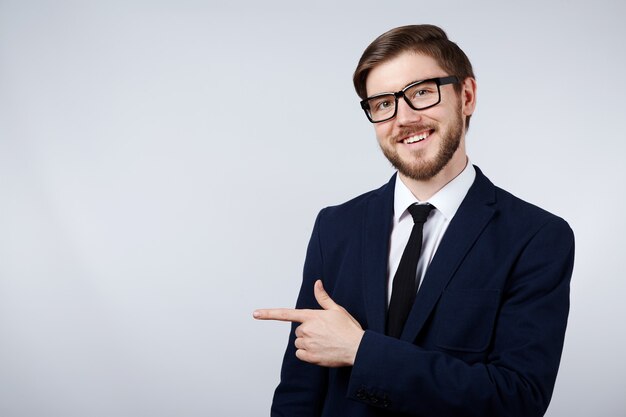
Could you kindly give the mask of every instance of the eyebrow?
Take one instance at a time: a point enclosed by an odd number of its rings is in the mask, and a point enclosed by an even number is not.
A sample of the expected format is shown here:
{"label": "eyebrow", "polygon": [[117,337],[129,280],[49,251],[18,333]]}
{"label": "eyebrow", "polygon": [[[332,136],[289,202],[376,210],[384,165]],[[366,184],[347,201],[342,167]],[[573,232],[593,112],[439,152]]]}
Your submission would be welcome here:
{"label": "eyebrow", "polygon": [[398,92],[403,90],[409,86],[413,84],[425,81],[430,79],[434,77],[428,77],[430,78],[425,78],[412,81],[408,83],[404,86],[398,91],[394,91],[382,92],[370,95],[366,98],[371,98],[383,95],[390,94],[394,94]]}
{"label": "eyebrow", "polygon": [[402,90],[406,88],[410,85],[421,82],[425,81],[432,78],[433,77],[427,77],[429,78],[424,78],[420,80],[416,80],[408,83],[403,87],[402,86]]}

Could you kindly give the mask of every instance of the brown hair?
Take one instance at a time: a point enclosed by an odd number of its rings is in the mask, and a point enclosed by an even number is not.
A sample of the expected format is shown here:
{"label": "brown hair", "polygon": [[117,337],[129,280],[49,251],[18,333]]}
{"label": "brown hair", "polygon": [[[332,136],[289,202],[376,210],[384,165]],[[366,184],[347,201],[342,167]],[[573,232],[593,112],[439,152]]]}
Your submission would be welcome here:
{"label": "brown hair", "polygon": [[[379,64],[392,59],[407,51],[415,52],[429,56],[436,60],[439,66],[451,75],[456,75],[459,79],[460,83],[453,85],[458,94],[461,90],[461,83],[468,77],[475,78],[471,64],[468,58],[456,43],[449,40],[445,32],[439,27],[432,25],[409,25],[392,29],[376,38],[364,51],[354,73],[353,80],[356,91],[361,99],[367,98],[366,81],[370,71]],[[469,115],[466,120],[466,129],[469,125]]]}

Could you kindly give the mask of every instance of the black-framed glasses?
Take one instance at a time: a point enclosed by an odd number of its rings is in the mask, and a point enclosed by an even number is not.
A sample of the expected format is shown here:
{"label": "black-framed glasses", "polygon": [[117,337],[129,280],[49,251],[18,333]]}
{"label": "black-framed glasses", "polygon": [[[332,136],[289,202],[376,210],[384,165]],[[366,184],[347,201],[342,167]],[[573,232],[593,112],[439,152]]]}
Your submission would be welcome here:
{"label": "black-framed glasses", "polygon": [[397,113],[398,103],[399,98],[403,97],[411,109],[416,110],[423,110],[435,106],[441,102],[440,86],[450,84],[458,83],[459,79],[455,76],[447,76],[418,81],[407,86],[400,91],[393,93],[381,93],[370,97],[360,102],[361,106],[370,122],[375,123],[383,122],[391,119],[395,117]]}

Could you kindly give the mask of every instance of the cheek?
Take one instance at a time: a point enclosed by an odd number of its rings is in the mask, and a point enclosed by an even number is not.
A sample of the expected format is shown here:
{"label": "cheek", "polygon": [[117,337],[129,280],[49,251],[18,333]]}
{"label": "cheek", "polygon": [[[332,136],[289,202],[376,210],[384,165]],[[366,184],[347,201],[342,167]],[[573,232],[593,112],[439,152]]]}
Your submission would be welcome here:
{"label": "cheek", "polygon": [[393,126],[389,123],[378,123],[380,124],[375,124],[374,127],[375,133],[378,140],[379,141],[386,140],[391,134],[392,130],[391,126]]}

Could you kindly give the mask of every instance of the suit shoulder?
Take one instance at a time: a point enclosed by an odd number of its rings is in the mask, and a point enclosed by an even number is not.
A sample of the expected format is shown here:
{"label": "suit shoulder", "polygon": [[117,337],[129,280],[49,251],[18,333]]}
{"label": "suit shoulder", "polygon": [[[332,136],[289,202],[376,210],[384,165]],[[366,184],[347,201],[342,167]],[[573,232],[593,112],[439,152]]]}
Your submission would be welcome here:
{"label": "suit shoulder", "polygon": [[391,192],[391,198],[393,195],[393,180],[377,189],[366,192],[351,199],[346,202],[324,208],[319,214],[322,215],[327,219],[346,220],[349,218],[354,218],[365,212],[370,201],[373,199],[384,197],[386,193]]}
{"label": "suit shoulder", "polygon": [[526,201],[503,189],[495,186],[496,196],[499,208],[500,215],[505,215],[514,221],[519,227],[528,231],[540,229],[549,224],[553,228],[561,229],[564,232],[571,234],[571,229],[569,225],[563,218],[544,209],[532,203]]}

